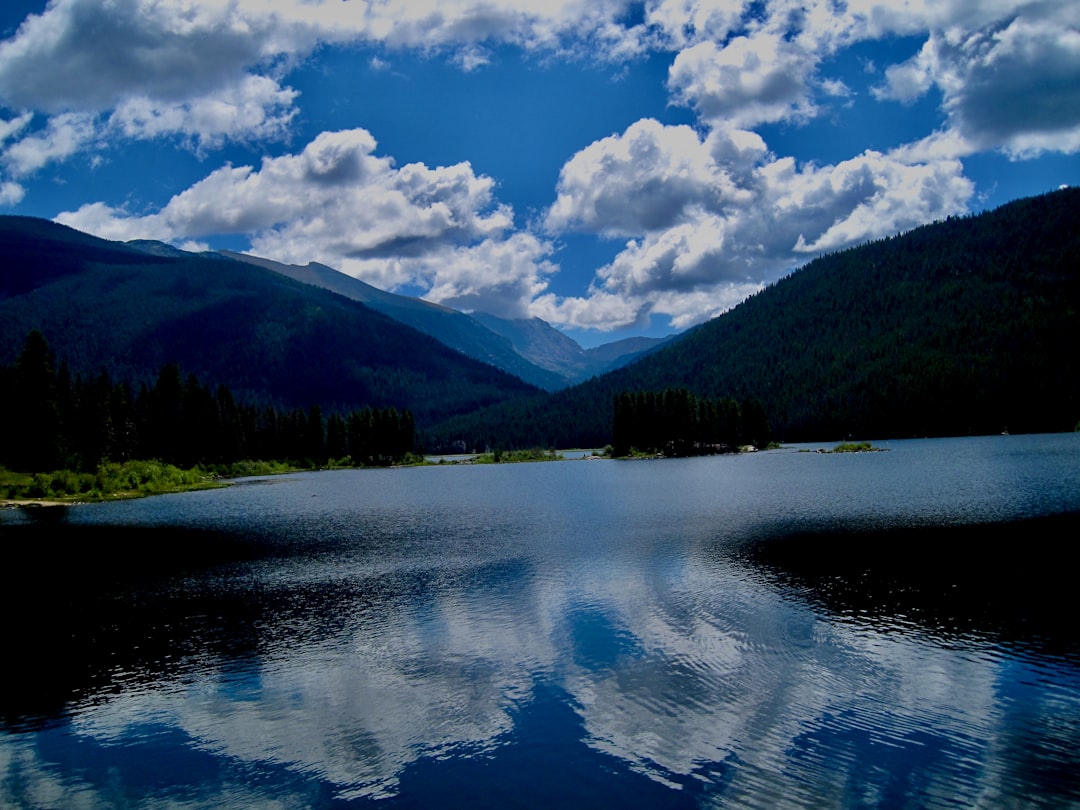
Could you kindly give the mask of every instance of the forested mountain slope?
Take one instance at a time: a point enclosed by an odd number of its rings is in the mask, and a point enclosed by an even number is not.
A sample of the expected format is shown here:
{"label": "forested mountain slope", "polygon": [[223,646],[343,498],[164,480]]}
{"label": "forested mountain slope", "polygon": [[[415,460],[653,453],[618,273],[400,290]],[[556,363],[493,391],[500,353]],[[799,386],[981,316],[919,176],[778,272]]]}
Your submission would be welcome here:
{"label": "forested mountain slope", "polygon": [[858,436],[872,438],[1072,430],[1080,416],[1080,189],[1069,189],[1008,204],[990,212],[941,222],[815,260],[726,313],[629,366],[546,399],[506,407],[441,426],[434,437],[513,445],[533,442],[592,445],[609,441],[613,398],[618,392],[685,387],[700,396],[760,400],[776,436],[790,441]]}
{"label": "forested mountain slope", "polygon": [[495,366],[545,390],[558,390],[626,364],[665,341],[657,338],[633,338],[586,349],[541,319],[508,319],[485,313],[465,313],[420,299],[384,291],[325,265],[313,262],[303,266],[285,264],[241,253],[222,251],[221,255],[269,269],[308,284],[319,286],[361,302],[384,314],[435,338],[470,357]]}
{"label": "forested mountain slope", "polygon": [[223,251],[221,255],[263,267],[302,282],[324,288],[358,301],[398,321],[427,334],[470,357],[500,368],[533,385],[549,390],[565,387],[569,382],[559,374],[534,364],[516,352],[509,340],[497,334],[467,314],[417,298],[389,293],[327,266],[313,262],[303,266],[284,264],[244,254]]}
{"label": "forested mountain slope", "polygon": [[226,384],[237,397],[303,407],[316,403],[326,409],[391,406],[412,411],[420,425],[538,390],[516,378],[464,355],[355,301],[242,262],[202,256],[152,255],[132,247],[98,239],[47,221],[22,217],[0,217],[0,366],[13,364],[30,330],[41,330],[58,358],[68,362],[72,374],[95,375],[104,368],[114,380],[151,381],[164,365],[175,362],[210,385]]}

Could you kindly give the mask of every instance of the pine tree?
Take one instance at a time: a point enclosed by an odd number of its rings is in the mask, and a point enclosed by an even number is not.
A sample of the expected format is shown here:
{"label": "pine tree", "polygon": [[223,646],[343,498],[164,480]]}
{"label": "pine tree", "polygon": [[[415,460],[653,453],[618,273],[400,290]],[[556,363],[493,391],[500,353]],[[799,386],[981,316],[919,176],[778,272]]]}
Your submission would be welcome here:
{"label": "pine tree", "polygon": [[12,419],[9,434],[9,446],[7,462],[12,468],[28,472],[46,471],[59,468],[63,462],[62,430],[53,359],[46,340],[40,331],[34,330],[29,333],[17,363],[14,377],[15,381],[11,411]]}

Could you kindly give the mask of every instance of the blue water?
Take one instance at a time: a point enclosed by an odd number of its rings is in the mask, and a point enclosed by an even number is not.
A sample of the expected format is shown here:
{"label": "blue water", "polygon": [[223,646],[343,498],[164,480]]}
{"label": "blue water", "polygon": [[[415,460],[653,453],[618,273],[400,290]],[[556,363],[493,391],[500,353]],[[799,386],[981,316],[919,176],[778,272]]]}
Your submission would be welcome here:
{"label": "blue water", "polygon": [[226,489],[51,511],[1,511],[5,685],[0,698],[0,806],[7,807],[583,807],[923,807],[1080,806],[1080,638],[1077,628],[1072,551],[1080,521],[1080,434],[883,442],[884,453],[824,456],[799,447],[747,455],[660,461],[571,460],[549,463],[324,472],[242,481]]}

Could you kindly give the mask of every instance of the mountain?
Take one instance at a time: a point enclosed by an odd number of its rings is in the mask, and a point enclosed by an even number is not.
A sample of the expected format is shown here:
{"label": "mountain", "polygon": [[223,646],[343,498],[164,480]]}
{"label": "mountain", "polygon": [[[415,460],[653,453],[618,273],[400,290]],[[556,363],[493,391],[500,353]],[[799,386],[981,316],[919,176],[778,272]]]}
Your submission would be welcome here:
{"label": "mountain", "polygon": [[221,251],[224,256],[272,270],[304,283],[322,287],[366,304],[382,313],[429,335],[470,357],[491,364],[545,390],[556,390],[624,365],[668,339],[633,338],[586,349],[541,319],[507,319],[484,313],[467,314],[417,298],[386,292],[325,265],[313,262],[303,266],[286,264],[237,252]]}
{"label": "mountain", "polygon": [[627,364],[671,339],[636,337],[613,342],[585,350],[575,341],[539,318],[525,319],[506,319],[483,313],[475,313],[473,317],[493,332],[508,339],[518,354],[540,367],[558,374],[570,383],[577,383]]}
{"label": "mountain", "polygon": [[508,340],[497,335],[468,315],[418,298],[389,293],[324,265],[312,262],[304,266],[285,264],[240,253],[221,251],[222,255],[267,269],[304,283],[323,288],[364,304],[399,322],[425,333],[463,354],[506,371],[537,387],[552,390],[567,386],[567,381],[555,373],[535,365],[517,353]]}
{"label": "mountain", "polygon": [[391,406],[412,411],[420,425],[514,397],[538,393],[536,388],[488,364],[478,362],[354,300],[247,263],[214,256],[177,253],[145,243],[134,246],[102,240],[42,219],[0,216],[0,366],[14,363],[28,333],[35,328],[45,335],[57,357],[68,363],[72,374],[95,375],[104,368],[115,380],[152,381],[163,365],[175,362],[208,385],[226,384],[238,397],[301,407],[316,403],[328,409]]}
{"label": "mountain", "polygon": [[1080,414],[1080,191],[1072,187],[972,216],[953,218],[815,260],[725,313],[628,366],[546,398],[515,402],[438,426],[428,443],[461,439],[471,446],[594,446],[610,442],[614,398],[617,393],[685,387],[700,397],[754,399],[763,404],[775,436],[785,440],[834,440],[849,436],[875,438],[1073,430]]}

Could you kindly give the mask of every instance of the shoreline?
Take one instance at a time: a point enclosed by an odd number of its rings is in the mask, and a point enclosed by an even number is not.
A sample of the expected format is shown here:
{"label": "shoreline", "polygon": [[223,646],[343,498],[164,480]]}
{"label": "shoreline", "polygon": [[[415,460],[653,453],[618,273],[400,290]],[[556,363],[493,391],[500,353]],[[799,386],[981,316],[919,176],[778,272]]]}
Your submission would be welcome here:
{"label": "shoreline", "polygon": [[0,499],[0,508],[4,509],[13,508],[46,508],[62,506],[68,506],[78,502],[69,502],[47,499]]}

